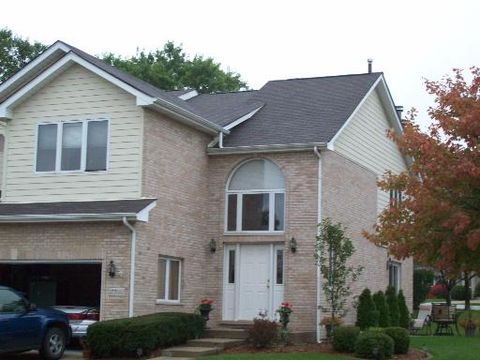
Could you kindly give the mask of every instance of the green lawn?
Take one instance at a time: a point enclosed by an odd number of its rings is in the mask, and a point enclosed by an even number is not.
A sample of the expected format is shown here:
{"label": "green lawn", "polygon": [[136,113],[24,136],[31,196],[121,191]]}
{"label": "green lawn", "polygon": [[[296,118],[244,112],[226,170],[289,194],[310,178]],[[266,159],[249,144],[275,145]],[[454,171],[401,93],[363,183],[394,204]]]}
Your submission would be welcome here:
{"label": "green lawn", "polygon": [[474,338],[468,338],[461,336],[415,336],[411,338],[411,347],[417,348],[428,352],[433,356],[432,360],[449,360],[453,359],[466,360],[478,360],[480,357],[480,339],[479,335]]}
{"label": "green lawn", "polygon": [[253,359],[260,360],[281,359],[286,360],[337,360],[353,359],[349,357],[339,355],[335,355],[316,353],[260,353],[256,354],[248,353],[243,354],[223,354],[215,356],[207,357],[203,357],[200,359],[205,360],[209,359],[212,360],[222,360],[224,359],[233,360]]}

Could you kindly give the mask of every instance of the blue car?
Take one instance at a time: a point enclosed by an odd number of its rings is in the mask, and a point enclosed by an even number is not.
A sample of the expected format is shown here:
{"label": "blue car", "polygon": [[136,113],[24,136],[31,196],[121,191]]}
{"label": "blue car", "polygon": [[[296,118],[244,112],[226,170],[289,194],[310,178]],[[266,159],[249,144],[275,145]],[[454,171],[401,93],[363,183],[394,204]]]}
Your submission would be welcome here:
{"label": "blue car", "polygon": [[0,286],[0,354],[33,350],[38,350],[42,358],[48,360],[55,360],[60,359],[63,355],[65,348],[69,341],[71,336],[69,322],[67,315],[61,311],[45,308],[46,309],[38,308],[27,300],[22,294],[8,287]]}

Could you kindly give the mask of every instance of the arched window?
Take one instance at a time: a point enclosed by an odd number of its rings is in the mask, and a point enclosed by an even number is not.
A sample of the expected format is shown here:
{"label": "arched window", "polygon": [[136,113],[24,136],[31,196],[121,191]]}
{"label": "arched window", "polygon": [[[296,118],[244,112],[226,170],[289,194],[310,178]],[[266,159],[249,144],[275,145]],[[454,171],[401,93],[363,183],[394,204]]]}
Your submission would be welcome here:
{"label": "arched window", "polygon": [[262,231],[267,232],[284,231],[285,185],[284,178],[280,169],[273,163],[266,160],[260,159],[249,161],[241,165],[232,175],[227,185],[227,194],[226,203],[227,211],[226,232]]}

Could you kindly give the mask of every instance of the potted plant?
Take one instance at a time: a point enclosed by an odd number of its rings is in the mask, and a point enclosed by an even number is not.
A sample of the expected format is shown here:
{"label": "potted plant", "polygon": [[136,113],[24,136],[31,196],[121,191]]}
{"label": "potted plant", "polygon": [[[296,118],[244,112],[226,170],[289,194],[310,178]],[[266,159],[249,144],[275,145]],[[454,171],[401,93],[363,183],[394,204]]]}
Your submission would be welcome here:
{"label": "potted plant", "polygon": [[326,334],[327,338],[330,338],[332,334],[333,329],[337,326],[340,326],[342,323],[342,319],[339,317],[333,316],[326,316],[328,317],[324,317],[319,324],[325,326],[326,330]]}
{"label": "potted plant", "polygon": [[213,310],[213,306],[211,305],[215,302],[211,299],[206,298],[202,299],[198,307],[199,312],[206,322],[209,320],[209,313]]}
{"label": "potted plant", "polygon": [[292,308],[292,304],[291,304],[287,302],[283,302],[280,307],[277,311],[277,314],[278,312],[280,318],[279,321],[284,329],[286,329],[288,324],[290,320],[289,319],[290,315],[293,311]]}
{"label": "potted plant", "polygon": [[468,337],[474,337],[476,333],[476,329],[478,325],[478,321],[474,319],[472,319],[471,312],[469,309],[468,316],[466,319],[461,319],[459,322],[460,326],[465,329],[465,336]]}

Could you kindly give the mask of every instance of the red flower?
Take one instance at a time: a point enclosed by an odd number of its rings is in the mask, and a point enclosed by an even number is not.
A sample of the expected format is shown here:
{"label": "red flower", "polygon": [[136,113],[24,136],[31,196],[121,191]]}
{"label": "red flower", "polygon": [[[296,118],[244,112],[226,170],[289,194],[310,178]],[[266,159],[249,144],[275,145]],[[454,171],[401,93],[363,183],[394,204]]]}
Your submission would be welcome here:
{"label": "red flower", "polygon": [[214,300],[212,299],[205,298],[201,300],[201,304],[204,305],[212,305],[214,302]]}

